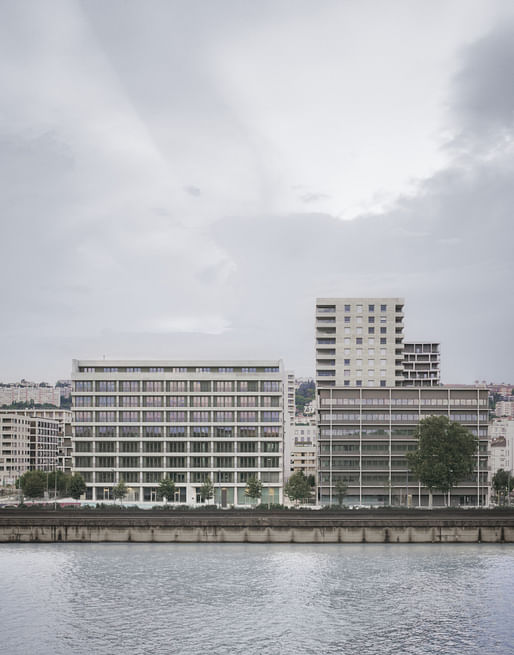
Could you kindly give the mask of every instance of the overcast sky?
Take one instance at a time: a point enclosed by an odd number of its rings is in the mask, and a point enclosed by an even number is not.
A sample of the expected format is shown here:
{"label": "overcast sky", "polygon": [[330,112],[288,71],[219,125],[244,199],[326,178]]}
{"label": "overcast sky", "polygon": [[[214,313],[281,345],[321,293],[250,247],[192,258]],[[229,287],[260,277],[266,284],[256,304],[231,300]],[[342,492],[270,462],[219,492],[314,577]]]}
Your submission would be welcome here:
{"label": "overcast sky", "polygon": [[405,296],[405,338],[441,341],[443,382],[471,383],[475,380],[514,382],[513,328],[514,234],[514,5],[510,0],[236,1],[109,0],[0,0],[0,316],[0,380],[32,379],[53,381],[70,376],[71,358],[281,359],[300,376],[314,373],[314,308],[316,296]]}

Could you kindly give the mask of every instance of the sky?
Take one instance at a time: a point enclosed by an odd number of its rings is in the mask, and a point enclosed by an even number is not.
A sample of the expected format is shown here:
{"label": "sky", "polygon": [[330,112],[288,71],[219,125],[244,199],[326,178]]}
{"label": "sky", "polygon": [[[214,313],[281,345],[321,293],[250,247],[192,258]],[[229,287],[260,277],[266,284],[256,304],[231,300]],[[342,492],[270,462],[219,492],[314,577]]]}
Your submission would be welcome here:
{"label": "sky", "polygon": [[514,5],[508,0],[316,0],[181,0],[44,0],[0,0],[0,381],[69,378],[72,359],[280,359],[301,377],[314,374],[314,310],[316,297],[405,297],[405,339],[441,341],[443,383],[514,382],[514,355],[512,350],[514,257]]}

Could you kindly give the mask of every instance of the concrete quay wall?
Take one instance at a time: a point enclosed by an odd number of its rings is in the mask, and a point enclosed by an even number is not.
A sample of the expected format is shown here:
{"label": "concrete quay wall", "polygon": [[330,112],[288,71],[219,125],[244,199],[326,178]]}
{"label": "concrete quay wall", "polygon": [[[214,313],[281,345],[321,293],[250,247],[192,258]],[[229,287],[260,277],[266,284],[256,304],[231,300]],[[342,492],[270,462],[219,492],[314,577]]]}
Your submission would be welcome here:
{"label": "concrete quay wall", "polygon": [[513,519],[499,520],[477,520],[473,521],[449,520],[398,521],[375,520],[369,519],[358,521],[328,521],[324,522],[280,520],[238,521],[224,520],[145,521],[114,517],[110,519],[95,520],[92,516],[89,520],[44,517],[44,519],[29,518],[0,521],[0,543],[64,543],[68,542],[93,543],[105,542],[206,543],[342,543],[514,543],[514,523]]}

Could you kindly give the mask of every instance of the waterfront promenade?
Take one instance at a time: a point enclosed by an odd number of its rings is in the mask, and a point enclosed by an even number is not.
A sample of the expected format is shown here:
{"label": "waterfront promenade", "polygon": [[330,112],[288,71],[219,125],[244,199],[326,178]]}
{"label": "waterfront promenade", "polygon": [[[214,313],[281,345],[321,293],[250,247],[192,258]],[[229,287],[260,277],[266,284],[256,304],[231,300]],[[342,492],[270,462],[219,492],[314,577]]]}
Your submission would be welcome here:
{"label": "waterfront promenade", "polygon": [[427,543],[514,543],[514,511],[500,510],[397,510],[287,511],[268,512],[247,510],[208,511],[154,510],[147,511],[90,509],[86,510],[48,510],[11,509],[0,511],[0,543],[97,542],[240,543]]}

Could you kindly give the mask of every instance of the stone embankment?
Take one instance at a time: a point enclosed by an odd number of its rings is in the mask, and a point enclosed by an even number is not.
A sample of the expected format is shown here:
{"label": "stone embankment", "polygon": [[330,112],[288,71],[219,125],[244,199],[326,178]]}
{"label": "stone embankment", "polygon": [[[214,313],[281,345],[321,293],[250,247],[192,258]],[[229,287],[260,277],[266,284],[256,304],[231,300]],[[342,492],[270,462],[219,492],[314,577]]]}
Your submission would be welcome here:
{"label": "stone embankment", "polygon": [[386,511],[348,511],[336,512],[314,511],[281,512],[229,511],[208,512],[190,511],[118,511],[84,510],[62,511],[1,510],[0,515],[0,543],[99,542],[215,543],[382,543],[514,543],[514,512],[480,510]]}

